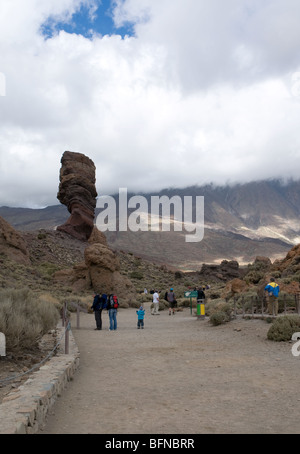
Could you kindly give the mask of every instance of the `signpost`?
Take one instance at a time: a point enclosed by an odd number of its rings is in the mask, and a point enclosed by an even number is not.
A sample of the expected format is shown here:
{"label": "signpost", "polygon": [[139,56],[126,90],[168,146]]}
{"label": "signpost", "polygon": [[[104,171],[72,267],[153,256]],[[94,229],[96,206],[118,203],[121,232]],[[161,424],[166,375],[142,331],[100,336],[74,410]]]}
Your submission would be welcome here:
{"label": "signpost", "polygon": [[[205,306],[204,301],[202,298],[201,300],[197,300],[197,318],[205,318]],[[196,291],[188,291],[184,292],[184,298],[190,298],[190,310],[192,316],[192,298],[196,298],[196,300],[198,296],[198,292]]]}

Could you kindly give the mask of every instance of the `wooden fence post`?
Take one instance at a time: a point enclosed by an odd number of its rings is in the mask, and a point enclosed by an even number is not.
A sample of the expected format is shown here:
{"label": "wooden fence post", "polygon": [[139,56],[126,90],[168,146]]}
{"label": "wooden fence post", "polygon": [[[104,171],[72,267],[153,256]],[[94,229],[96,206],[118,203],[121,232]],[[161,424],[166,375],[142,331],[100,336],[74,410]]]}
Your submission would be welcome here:
{"label": "wooden fence post", "polygon": [[69,337],[70,323],[68,319],[66,319],[66,324],[65,341],[65,354],[69,354]]}
{"label": "wooden fence post", "polygon": [[78,304],[77,306],[77,329],[81,328],[80,327],[80,309]]}
{"label": "wooden fence post", "polygon": [[237,315],[236,300],[236,296],[234,296],[234,316],[236,319]]}
{"label": "wooden fence post", "polygon": [[284,292],[284,313],[286,316],[286,295]]}

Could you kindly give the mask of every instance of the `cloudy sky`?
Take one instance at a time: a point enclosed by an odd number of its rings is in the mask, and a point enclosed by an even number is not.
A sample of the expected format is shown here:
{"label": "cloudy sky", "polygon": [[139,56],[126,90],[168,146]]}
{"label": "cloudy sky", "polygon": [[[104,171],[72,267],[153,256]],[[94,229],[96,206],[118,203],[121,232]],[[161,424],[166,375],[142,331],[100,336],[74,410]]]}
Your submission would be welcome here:
{"label": "cloudy sky", "polygon": [[113,193],[125,187],[134,192],[153,191],[171,186],[180,187],[213,182],[217,185],[278,177],[298,179],[300,166],[300,0],[0,0],[0,206],[42,207],[59,203],[56,197],[59,183],[60,158],[65,150],[82,152],[94,160],[97,170],[97,188],[99,195]]}

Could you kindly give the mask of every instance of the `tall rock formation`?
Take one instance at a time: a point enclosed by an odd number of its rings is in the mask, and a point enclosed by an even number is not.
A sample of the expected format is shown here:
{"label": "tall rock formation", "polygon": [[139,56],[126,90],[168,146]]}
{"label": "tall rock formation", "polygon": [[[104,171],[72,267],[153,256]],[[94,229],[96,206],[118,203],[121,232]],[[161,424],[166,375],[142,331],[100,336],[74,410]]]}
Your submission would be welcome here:
{"label": "tall rock formation", "polygon": [[95,173],[96,169],[92,160],[83,154],[74,152],[66,151],[61,158],[60,181],[59,190],[57,196],[58,200],[64,205],[66,205],[71,215],[65,224],[57,227],[57,230],[63,231],[80,240],[88,240],[93,230],[95,213],[97,192],[95,185]]}
{"label": "tall rock formation", "polygon": [[108,247],[105,235],[97,229],[94,225],[97,192],[95,186],[95,165],[91,159],[80,153],[66,151],[61,158],[60,183],[57,198],[62,204],[66,205],[71,215],[64,225],[58,226],[57,230],[63,231],[80,240],[89,241],[84,253],[84,262],[79,263],[69,270],[58,271],[54,276],[55,282],[59,282],[72,287],[73,292],[92,289],[98,293],[117,293],[123,302],[129,302],[136,296],[136,291],[131,281],[120,273],[120,263],[115,253]]}

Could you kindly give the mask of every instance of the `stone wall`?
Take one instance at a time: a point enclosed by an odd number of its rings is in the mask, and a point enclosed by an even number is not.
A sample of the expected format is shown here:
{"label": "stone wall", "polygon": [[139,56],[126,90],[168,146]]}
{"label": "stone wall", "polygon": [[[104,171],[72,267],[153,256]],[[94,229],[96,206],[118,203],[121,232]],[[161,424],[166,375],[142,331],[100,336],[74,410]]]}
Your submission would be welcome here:
{"label": "stone wall", "polygon": [[[35,372],[33,372],[24,384],[7,395],[0,406],[0,434],[35,434],[42,428],[45,423],[47,414],[57,399],[73,376],[79,364],[79,352],[75,342],[71,331],[69,331],[69,354],[64,354],[64,340],[61,345],[57,354],[48,361]],[[57,328],[58,333],[57,340],[62,337],[65,328]]]}

